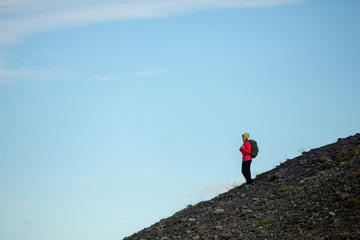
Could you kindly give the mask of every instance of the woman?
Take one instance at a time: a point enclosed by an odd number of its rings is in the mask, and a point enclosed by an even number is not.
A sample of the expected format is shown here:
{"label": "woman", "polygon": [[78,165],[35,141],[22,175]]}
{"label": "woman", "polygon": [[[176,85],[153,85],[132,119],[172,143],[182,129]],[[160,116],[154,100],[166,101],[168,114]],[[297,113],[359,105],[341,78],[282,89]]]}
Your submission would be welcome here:
{"label": "woman", "polygon": [[250,166],[252,162],[251,151],[251,145],[249,141],[248,140],[250,135],[248,134],[250,133],[244,133],[242,136],[243,141],[243,145],[241,146],[239,150],[242,154],[243,156],[242,161],[242,173],[246,180],[246,184],[245,186],[246,188],[251,186],[255,183],[254,182],[251,178],[251,175]]}

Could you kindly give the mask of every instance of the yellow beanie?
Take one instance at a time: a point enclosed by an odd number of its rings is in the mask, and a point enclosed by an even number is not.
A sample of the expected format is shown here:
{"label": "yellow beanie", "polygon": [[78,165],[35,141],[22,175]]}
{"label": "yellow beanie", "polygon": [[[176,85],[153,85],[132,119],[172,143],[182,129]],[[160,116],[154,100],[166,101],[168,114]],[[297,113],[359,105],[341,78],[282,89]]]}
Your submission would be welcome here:
{"label": "yellow beanie", "polygon": [[250,135],[249,133],[244,133],[243,136],[247,139],[249,139]]}

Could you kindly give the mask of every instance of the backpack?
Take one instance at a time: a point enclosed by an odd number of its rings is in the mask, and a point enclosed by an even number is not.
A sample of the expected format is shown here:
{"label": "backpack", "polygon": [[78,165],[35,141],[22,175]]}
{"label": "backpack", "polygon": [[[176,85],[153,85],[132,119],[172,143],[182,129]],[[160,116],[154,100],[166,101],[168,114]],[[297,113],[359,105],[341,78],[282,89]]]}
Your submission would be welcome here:
{"label": "backpack", "polygon": [[251,145],[251,157],[254,158],[258,155],[259,150],[258,149],[257,142],[254,140],[249,140],[249,141]]}

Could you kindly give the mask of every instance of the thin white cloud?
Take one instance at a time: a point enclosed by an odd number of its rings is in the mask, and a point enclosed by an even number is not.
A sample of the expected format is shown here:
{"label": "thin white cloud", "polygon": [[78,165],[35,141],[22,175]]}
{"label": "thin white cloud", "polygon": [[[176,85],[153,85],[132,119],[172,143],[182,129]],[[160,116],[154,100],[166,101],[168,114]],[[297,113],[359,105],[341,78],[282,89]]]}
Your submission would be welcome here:
{"label": "thin white cloud", "polygon": [[21,83],[45,83],[54,81],[59,80],[63,81],[70,80],[74,80],[89,79],[97,81],[112,81],[123,80],[135,77],[147,78],[148,77],[163,75],[169,72],[168,70],[158,69],[151,70],[119,74],[107,75],[85,75],[69,73],[56,71],[48,69],[41,69],[39,70],[26,67],[15,69],[9,69],[4,67],[5,65],[0,60],[0,85],[11,85]]}
{"label": "thin white cloud", "polygon": [[13,83],[17,81],[24,81],[25,78],[27,82],[44,82],[49,80],[53,75],[52,71],[48,70],[35,70],[30,68],[10,69],[12,70],[1,68],[1,65],[0,68],[0,85],[8,83]]}
{"label": "thin white cloud", "polygon": [[199,11],[224,8],[245,8],[268,7],[305,2],[305,0],[196,0],[146,0],[124,0],[120,1],[108,0],[60,0],[4,0],[0,2],[0,33],[0,44],[9,44],[17,41],[28,35],[40,32],[51,31],[102,22],[141,19],[157,18],[183,14],[195,11]]}
{"label": "thin white cloud", "polygon": [[156,70],[152,70],[137,72],[136,74],[137,76],[146,77],[157,75],[162,75],[166,73],[168,71],[164,70],[158,69],[160,70],[154,69]]}
{"label": "thin white cloud", "polygon": [[31,226],[37,226],[38,224],[32,221],[26,220],[24,220],[23,223],[24,225]]}
{"label": "thin white cloud", "polygon": [[74,178],[73,183],[78,184],[93,183],[97,183],[98,181],[98,179],[96,178],[94,178],[90,180],[80,179],[75,179]]}
{"label": "thin white cloud", "polygon": [[183,197],[199,197],[212,196],[220,194],[226,192],[235,187],[240,185],[244,182],[243,181],[235,180],[230,180],[221,182],[215,184],[202,187],[197,187],[192,190],[192,192],[182,195],[180,196]]}
{"label": "thin white cloud", "polygon": [[73,183],[80,184],[85,184],[86,182],[86,180],[80,179],[75,179],[74,178]]}

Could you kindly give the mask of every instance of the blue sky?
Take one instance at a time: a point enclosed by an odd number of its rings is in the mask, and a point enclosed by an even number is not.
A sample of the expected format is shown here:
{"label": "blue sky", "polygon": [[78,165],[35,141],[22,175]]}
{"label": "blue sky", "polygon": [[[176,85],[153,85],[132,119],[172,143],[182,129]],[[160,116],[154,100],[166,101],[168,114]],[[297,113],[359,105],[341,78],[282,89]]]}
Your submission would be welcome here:
{"label": "blue sky", "polygon": [[243,132],[250,132],[250,137],[258,141],[260,153],[251,166],[253,175],[260,174],[301,153],[359,132],[360,43],[360,2],[356,0],[266,0],[258,0],[146,1],[22,0],[14,1],[0,0],[0,239],[15,240],[116,240],[132,234],[192,204],[209,199],[243,182],[241,171],[241,156],[238,150]]}

